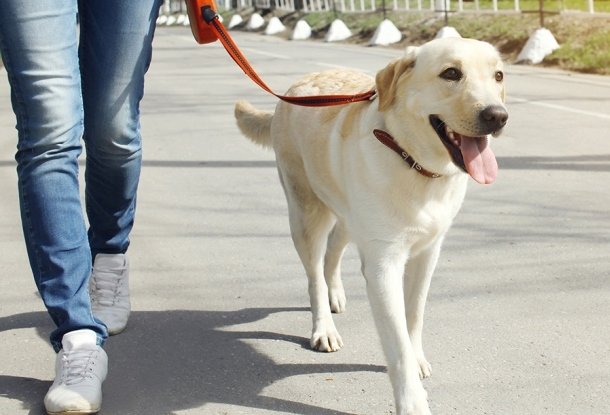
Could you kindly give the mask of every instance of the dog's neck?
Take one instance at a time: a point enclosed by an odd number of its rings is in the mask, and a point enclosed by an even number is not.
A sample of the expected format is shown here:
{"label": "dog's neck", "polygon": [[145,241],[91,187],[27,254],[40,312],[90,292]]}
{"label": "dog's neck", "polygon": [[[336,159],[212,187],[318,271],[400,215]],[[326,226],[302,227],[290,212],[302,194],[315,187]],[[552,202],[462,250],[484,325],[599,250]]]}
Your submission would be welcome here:
{"label": "dog's neck", "polygon": [[404,150],[400,146],[396,141],[390,134],[385,131],[378,129],[374,129],[373,133],[378,140],[383,144],[394,151],[401,156],[406,163],[413,169],[422,175],[429,178],[439,178],[443,175],[436,173],[432,172],[426,169],[422,166],[416,161]]}

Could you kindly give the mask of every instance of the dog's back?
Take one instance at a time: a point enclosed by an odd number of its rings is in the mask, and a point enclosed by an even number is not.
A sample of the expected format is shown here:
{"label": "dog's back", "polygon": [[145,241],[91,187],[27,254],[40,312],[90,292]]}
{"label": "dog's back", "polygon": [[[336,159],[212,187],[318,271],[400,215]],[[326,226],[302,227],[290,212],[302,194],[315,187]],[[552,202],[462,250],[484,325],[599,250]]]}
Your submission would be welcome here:
{"label": "dog's back", "polygon": [[[373,88],[374,84],[373,78],[361,72],[349,70],[331,70],[310,74],[293,84],[286,93],[287,96],[339,95],[347,95],[365,92]],[[242,100],[236,103],[235,110],[235,115],[239,129],[246,136],[254,142],[265,147],[272,147],[271,127],[273,118],[273,112],[259,110],[246,101]],[[344,106],[332,107],[307,108],[280,102],[277,107],[286,106],[286,112],[298,118],[300,110],[309,112],[308,116],[309,120],[314,112],[320,117],[319,122],[323,124],[334,119],[339,111],[345,108]],[[308,131],[314,131],[316,126],[310,125]],[[282,128],[282,130],[289,130],[289,128]]]}

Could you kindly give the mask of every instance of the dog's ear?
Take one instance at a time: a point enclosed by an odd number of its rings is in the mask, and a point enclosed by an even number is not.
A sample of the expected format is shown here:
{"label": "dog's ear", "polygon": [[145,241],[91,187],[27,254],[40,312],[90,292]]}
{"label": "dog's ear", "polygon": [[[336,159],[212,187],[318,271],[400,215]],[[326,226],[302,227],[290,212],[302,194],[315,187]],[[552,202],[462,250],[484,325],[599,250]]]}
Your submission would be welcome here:
{"label": "dog's ear", "polygon": [[387,66],[376,74],[376,89],[379,102],[378,109],[383,112],[393,104],[399,79],[404,75],[408,74],[414,66],[418,49],[418,47],[410,47],[406,49],[405,57],[394,60]]}

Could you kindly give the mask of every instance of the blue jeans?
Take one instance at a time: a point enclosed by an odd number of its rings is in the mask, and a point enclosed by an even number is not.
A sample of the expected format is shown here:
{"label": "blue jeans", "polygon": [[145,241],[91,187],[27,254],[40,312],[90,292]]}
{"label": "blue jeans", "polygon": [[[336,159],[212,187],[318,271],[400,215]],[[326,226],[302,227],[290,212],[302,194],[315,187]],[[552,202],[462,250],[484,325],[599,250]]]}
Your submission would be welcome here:
{"label": "blue jeans", "polygon": [[[16,155],[21,216],[28,256],[37,288],[57,328],[51,335],[51,343],[56,351],[60,350],[63,333],[85,328],[96,331],[99,345],[107,338],[106,327],[92,316],[88,288],[93,259],[97,253],[125,253],[129,244],[129,235],[133,225],[137,190],[141,166],[141,142],[139,118],[139,103],[143,96],[144,76],[150,63],[155,23],[161,0],[0,0],[0,48],[11,88],[11,100],[17,123],[18,139]],[[86,149],[85,180],[85,204],[89,230],[85,221],[79,191],[79,156],[82,150],[81,137]]]}

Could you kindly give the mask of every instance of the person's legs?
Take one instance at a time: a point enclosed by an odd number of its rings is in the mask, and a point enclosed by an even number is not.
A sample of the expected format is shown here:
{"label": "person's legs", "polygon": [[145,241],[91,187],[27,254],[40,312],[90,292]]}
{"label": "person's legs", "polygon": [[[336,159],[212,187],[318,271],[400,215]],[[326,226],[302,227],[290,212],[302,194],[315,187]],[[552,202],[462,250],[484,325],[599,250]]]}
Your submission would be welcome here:
{"label": "person's legs", "polygon": [[117,334],[125,328],[130,311],[129,288],[128,282],[129,264],[125,254],[129,245],[129,236],[133,226],[136,204],[136,196],[140,173],[142,156],[139,115],[139,105],[143,95],[145,74],[151,61],[153,35],[160,4],[159,0],[141,0],[134,2],[119,0],[79,1],[79,13],[81,26],[79,54],[83,84],[84,120],[84,138],[87,154],[85,176],[86,209],[90,226],[88,233],[94,265],[90,282],[90,291],[93,311],[96,317],[105,323],[110,334]]}
{"label": "person's legs", "polygon": [[57,328],[51,335],[51,341],[56,352],[62,348],[61,340],[64,334],[78,329],[90,329],[96,333],[98,345],[103,343],[107,335],[105,326],[94,319],[91,311],[87,284],[91,269],[91,254],[80,200],[78,180],[78,157],[81,152],[80,138],[83,131],[83,112],[81,96],[81,83],[77,51],[76,0],[1,0],[0,5],[0,46],[11,87],[13,109],[17,118],[18,142],[16,155],[21,213],[26,245],[35,281],[44,302]]}
{"label": "person's legs", "polygon": [[79,195],[78,158],[81,152],[80,140],[83,130],[83,112],[81,94],[81,82],[77,52],[76,0],[1,0],[0,5],[0,47],[10,82],[13,108],[17,119],[18,141],[16,154],[21,215],[27,250],[35,281],[45,305],[57,327],[51,335],[51,342],[57,354],[55,379],[44,399],[48,414],[91,413],[99,411],[102,397],[101,384],[106,377],[107,359],[101,345],[107,337],[106,327],[93,317],[87,285],[91,271],[91,253]]}
{"label": "person's legs", "polygon": [[129,234],[133,226],[137,191],[142,157],[139,115],[139,104],[143,95],[144,77],[151,60],[153,34],[160,4],[158,0],[125,1],[121,0],[79,1],[81,33],[79,54],[80,58],[85,120],[83,137],[86,145],[86,209],[90,224],[89,237],[93,258],[99,253],[112,254],[126,253],[129,243]]}

